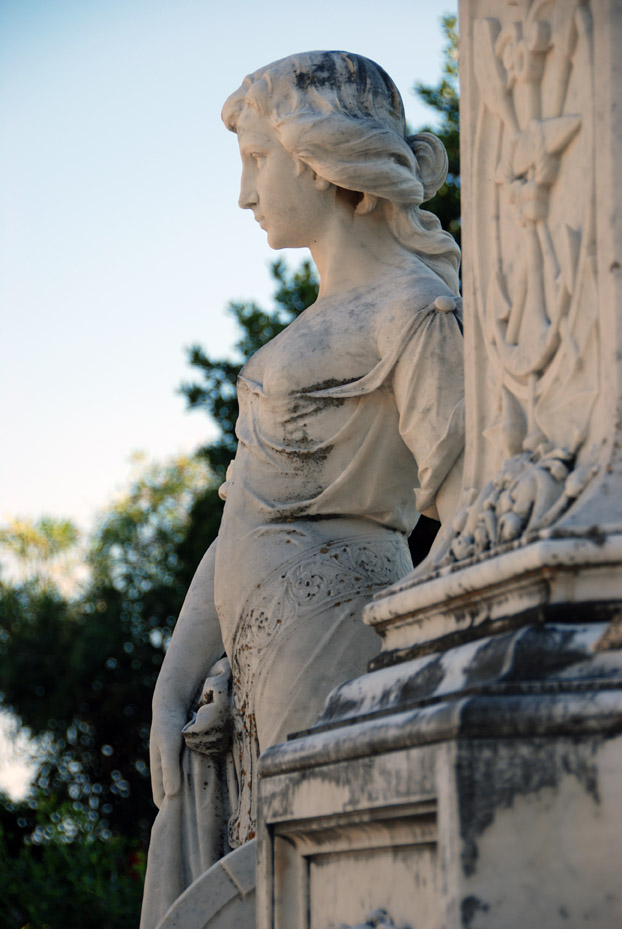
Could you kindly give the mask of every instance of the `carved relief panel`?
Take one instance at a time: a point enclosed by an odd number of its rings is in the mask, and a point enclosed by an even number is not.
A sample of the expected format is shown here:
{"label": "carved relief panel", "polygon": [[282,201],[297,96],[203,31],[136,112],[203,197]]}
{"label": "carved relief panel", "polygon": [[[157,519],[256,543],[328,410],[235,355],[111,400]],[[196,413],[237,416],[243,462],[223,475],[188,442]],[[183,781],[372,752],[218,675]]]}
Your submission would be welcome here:
{"label": "carved relief panel", "polygon": [[600,312],[595,177],[595,61],[594,4],[585,0],[478,0],[464,5],[468,61],[460,60],[463,79],[463,152],[465,279],[465,305],[468,311],[467,354],[469,413],[465,504],[455,520],[447,562],[463,562],[525,539],[550,534],[589,490],[603,466],[602,439],[607,430],[601,411],[603,330]]}

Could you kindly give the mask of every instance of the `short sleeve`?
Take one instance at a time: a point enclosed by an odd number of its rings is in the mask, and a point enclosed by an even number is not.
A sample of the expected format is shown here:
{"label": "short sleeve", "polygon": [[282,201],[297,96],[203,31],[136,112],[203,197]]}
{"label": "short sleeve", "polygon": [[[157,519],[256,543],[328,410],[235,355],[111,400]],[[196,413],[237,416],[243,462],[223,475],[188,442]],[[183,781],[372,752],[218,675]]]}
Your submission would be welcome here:
{"label": "short sleeve", "polygon": [[400,435],[414,456],[418,471],[419,487],[414,489],[418,512],[423,512],[433,506],[438,491],[464,447],[464,373],[462,328],[458,310],[444,298],[440,298],[424,311],[425,317],[405,343],[393,371],[392,384],[399,417]]}

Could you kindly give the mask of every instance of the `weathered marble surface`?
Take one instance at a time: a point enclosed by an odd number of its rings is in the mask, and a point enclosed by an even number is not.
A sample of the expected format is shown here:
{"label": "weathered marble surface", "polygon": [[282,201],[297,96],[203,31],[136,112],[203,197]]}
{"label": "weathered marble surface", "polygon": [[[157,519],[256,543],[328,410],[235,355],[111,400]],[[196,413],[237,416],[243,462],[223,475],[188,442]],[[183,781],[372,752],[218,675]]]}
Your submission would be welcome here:
{"label": "weathered marble surface", "polygon": [[574,622],[527,626],[385,667],[336,688],[317,724],[285,745],[271,747],[262,758],[262,821],[258,894],[258,926],[319,927],[363,924],[367,913],[382,907],[401,929],[460,927],[582,926],[615,929],[622,913],[619,872],[622,855],[622,669],[619,652],[622,636],[612,634],[610,622]]}
{"label": "weathered marble surface", "polygon": [[[407,137],[401,97],[388,76],[372,61],[343,52],[307,52],[255,71],[225,103],[223,119],[238,136],[242,165],[240,207],[251,210],[274,248],[309,246],[321,279],[318,300],[250,360],[239,376],[238,450],[220,494],[227,500],[218,540],[202,561],[186,599],[156,686],[151,746],[154,796],[161,809],[153,830],[141,929],[156,927],[187,884],[193,885],[180,899],[190,929],[205,886],[201,873],[223,854],[254,839],[257,827],[257,761],[262,750],[315,721],[331,688],[363,672],[379,646],[376,634],[361,623],[362,608],[372,595],[403,577],[411,568],[406,539],[423,511],[446,522],[455,512],[459,491],[464,437],[461,313],[457,274],[460,250],[433,215],[421,209],[447,176],[447,156],[440,142],[428,133]],[[205,686],[203,677],[225,651],[231,668],[230,691],[222,676]],[[189,732],[185,725],[203,688],[210,692]]]}
{"label": "weathered marble surface", "polygon": [[611,394],[619,394],[620,321],[615,311],[620,278],[615,267],[620,232],[614,204],[620,200],[618,171],[609,159],[620,138],[619,117],[610,102],[619,92],[616,59],[619,4],[573,0],[524,3],[514,6],[479,0],[462,21],[466,53],[463,65],[466,121],[464,140],[466,194],[465,213],[471,247],[464,287],[474,312],[468,342],[471,440],[465,480],[469,496],[478,495],[457,522],[450,558],[458,562],[518,539],[529,540],[563,530],[580,537],[589,527],[622,525],[622,509],[616,489],[620,479]]}
{"label": "weathered marble surface", "polygon": [[265,843],[261,850],[258,892],[258,926],[322,929],[363,924],[370,912],[383,907],[399,929],[458,927],[589,926],[612,929],[620,925],[619,863],[622,852],[620,812],[619,744],[597,738],[558,737],[554,740],[537,737],[486,738],[482,729],[480,738],[448,739],[423,745],[403,743],[340,760],[344,731],[334,743],[335,754],[329,764],[318,755],[304,765],[277,773],[276,755],[266,760],[266,779],[262,788]]}
{"label": "weathered marble surface", "polygon": [[526,925],[556,929],[617,929],[622,923],[622,442],[622,170],[620,166],[622,2],[614,0],[462,0],[460,28],[461,113],[467,440],[461,507],[429,560],[417,571],[382,593],[364,610],[364,621],[382,635],[383,645],[371,672],[334,690],[318,723],[263,755],[258,882],[259,929],[319,929],[373,925],[374,910],[398,929],[522,929]]}

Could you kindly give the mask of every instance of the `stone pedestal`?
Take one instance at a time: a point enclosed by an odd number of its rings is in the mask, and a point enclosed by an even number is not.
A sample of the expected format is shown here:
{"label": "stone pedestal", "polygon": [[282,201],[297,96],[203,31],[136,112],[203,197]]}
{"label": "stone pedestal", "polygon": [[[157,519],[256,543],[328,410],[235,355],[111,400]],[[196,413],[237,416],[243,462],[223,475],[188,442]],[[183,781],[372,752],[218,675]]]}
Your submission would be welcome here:
{"label": "stone pedestal", "polygon": [[[317,726],[286,744],[272,748],[263,756],[262,810],[258,926],[286,929],[325,929],[381,925],[410,929],[557,927],[584,926],[614,929],[622,924],[620,881],[622,862],[622,678],[618,652],[611,648],[611,625],[606,622],[570,622],[532,625],[382,668],[335,690]],[[382,908],[389,917],[375,924],[372,914]]]}
{"label": "stone pedestal", "polygon": [[462,506],[435,560],[374,600],[364,619],[380,633],[383,648],[368,674],[334,691],[317,725],[263,755],[257,915],[259,929],[337,929],[374,926],[401,929],[518,929],[524,927],[622,927],[622,169],[618,151],[622,135],[622,1],[613,0],[462,0],[460,29],[465,333],[467,364],[467,445]]}

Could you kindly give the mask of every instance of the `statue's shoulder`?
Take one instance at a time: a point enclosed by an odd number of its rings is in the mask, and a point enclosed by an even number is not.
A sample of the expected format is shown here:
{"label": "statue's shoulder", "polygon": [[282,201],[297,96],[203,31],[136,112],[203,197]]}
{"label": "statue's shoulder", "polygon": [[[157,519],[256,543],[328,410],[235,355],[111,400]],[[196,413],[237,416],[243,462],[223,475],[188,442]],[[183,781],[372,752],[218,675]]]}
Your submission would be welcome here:
{"label": "statue's shoulder", "polygon": [[391,286],[387,288],[386,299],[379,304],[376,319],[376,336],[381,355],[398,340],[403,340],[417,328],[417,323],[431,313],[460,313],[461,300],[447,285],[444,281],[431,271],[422,272],[417,270],[412,273],[395,276]]}

